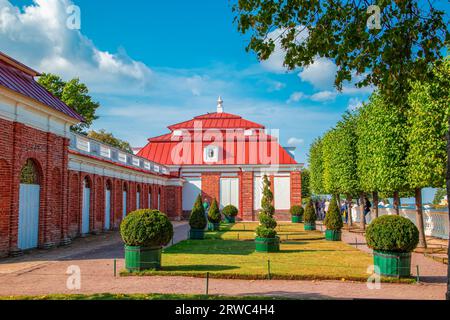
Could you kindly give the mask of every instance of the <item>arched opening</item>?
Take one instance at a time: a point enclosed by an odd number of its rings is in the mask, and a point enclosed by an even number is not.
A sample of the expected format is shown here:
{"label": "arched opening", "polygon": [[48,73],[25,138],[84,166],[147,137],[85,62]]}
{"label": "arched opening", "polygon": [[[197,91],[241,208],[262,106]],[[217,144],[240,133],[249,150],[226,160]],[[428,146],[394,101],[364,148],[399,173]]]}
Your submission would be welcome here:
{"label": "arched opening", "polygon": [[105,209],[104,228],[106,230],[110,230],[111,228],[111,200],[112,188],[112,184],[110,180],[107,180],[105,186]]}
{"label": "arched opening", "polygon": [[82,210],[82,229],[80,233],[85,234],[89,233],[90,229],[90,209],[91,187],[91,183],[90,178],[86,176],[83,181],[83,189]]}
{"label": "arched opening", "polygon": [[140,209],[141,195],[141,186],[139,185],[137,186],[136,199],[136,209]]}
{"label": "arched opening", "polygon": [[41,190],[41,176],[39,168],[36,162],[29,158],[21,170],[20,177],[19,200],[19,213],[18,236],[18,249],[25,250],[38,247],[39,231],[40,192]]}
{"label": "arched opening", "polygon": [[123,218],[125,218],[127,214],[127,197],[128,187],[127,183],[125,183],[123,184],[122,201],[122,210],[123,208],[122,215],[123,213]]}

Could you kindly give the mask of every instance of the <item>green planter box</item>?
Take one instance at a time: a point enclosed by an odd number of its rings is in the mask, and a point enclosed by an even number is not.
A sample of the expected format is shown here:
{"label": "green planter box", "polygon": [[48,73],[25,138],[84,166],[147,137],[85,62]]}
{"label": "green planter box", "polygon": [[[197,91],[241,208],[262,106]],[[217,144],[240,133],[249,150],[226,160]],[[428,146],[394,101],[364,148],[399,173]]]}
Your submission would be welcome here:
{"label": "green planter box", "polygon": [[208,231],[218,231],[220,228],[220,223],[214,223],[208,222]]}
{"label": "green planter box", "polygon": [[225,222],[231,224],[235,223],[235,217],[227,216],[225,216]]}
{"label": "green planter box", "polygon": [[279,252],[280,250],[280,241],[279,237],[273,238],[264,238],[256,237],[255,240],[256,252]]}
{"label": "green planter box", "polygon": [[316,230],[316,226],[315,222],[313,223],[305,222],[304,225],[304,230],[307,231],[312,231]]}
{"label": "green planter box", "polygon": [[342,232],[339,230],[340,231],[334,230],[326,230],[325,235],[325,239],[328,241],[341,241],[342,236]]}
{"label": "green planter box", "polygon": [[191,227],[189,234],[189,239],[194,240],[203,240],[204,238],[204,230],[202,229],[192,229]]}
{"label": "green planter box", "polygon": [[293,223],[302,223],[302,216],[291,216],[292,222]]}
{"label": "green planter box", "polygon": [[373,254],[374,256],[374,265],[379,268],[380,275],[384,276],[393,277],[409,277],[411,274],[411,253],[401,253],[381,251],[374,250]]}
{"label": "green planter box", "polygon": [[157,270],[161,268],[161,257],[162,247],[154,247],[126,246],[125,244],[125,268],[130,272],[136,272],[144,270],[155,269]]}

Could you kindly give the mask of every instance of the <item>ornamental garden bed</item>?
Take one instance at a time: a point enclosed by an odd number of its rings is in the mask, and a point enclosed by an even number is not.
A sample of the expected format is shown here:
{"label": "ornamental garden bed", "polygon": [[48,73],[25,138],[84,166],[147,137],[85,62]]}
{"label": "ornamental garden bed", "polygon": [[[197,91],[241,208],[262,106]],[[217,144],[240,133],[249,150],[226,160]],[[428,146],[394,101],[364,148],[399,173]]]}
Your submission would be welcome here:
{"label": "ornamental garden bed", "polygon": [[[226,240],[209,237],[215,233],[206,233],[206,240],[186,240],[163,250],[163,267],[160,271],[149,270],[130,274],[122,271],[121,276],[181,276],[204,277],[208,271],[211,278],[236,279],[275,279],[300,280],[332,280],[367,281],[368,276],[366,272],[369,265],[373,264],[372,256],[342,242],[331,242],[323,239],[323,235],[316,239],[305,239],[316,237],[318,232],[314,231],[302,233],[303,239],[295,240],[283,240],[283,234],[281,238],[280,253],[255,253],[254,233],[255,223],[240,223],[235,225],[221,225],[221,235],[224,239],[234,237],[237,232],[253,237],[253,242],[247,239],[233,240]],[[303,227],[297,224],[295,228],[281,224],[278,228],[287,234],[294,234]],[[382,281],[412,283],[413,279],[382,278]],[[270,276],[268,272],[268,263],[270,259]]]}

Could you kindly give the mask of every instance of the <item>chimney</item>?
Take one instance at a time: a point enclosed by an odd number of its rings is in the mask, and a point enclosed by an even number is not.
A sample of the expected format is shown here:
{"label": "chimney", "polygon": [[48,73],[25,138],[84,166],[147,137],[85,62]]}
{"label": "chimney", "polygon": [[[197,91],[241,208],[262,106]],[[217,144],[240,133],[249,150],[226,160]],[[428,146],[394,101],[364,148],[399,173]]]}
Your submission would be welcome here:
{"label": "chimney", "polygon": [[217,106],[217,113],[223,113],[224,109],[223,111],[223,101],[221,97],[219,97],[217,103],[218,103]]}

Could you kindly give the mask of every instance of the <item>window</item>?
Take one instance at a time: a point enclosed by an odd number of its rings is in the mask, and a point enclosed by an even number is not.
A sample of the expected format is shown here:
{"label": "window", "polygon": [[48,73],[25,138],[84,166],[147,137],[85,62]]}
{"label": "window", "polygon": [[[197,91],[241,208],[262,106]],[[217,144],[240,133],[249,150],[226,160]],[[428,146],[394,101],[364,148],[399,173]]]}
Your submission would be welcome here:
{"label": "window", "polygon": [[90,152],[90,144],[89,140],[79,137],[77,137],[76,140],[76,145],[77,149],[87,152]]}
{"label": "window", "polygon": [[140,162],[139,158],[133,157],[132,160],[133,165],[136,166],[140,166]]}
{"label": "window", "polygon": [[151,166],[150,162],[145,161],[144,164],[144,168],[148,170],[152,169],[151,168]]}
{"label": "window", "polygon": [[124,153],[120,153],[119,151],[118,158],[118,159],[120,162],[127,163],[127,155]]}
{"label": "window", "polygon": [[109,158],[111,157],[111,149],[103,146],[100,146],[100,155],[104,157]]}
{"label": "window", "polygon": [[217,162],[219,159],[219,151],[217,146],[209,146],[204,149],[204,161],[207,162]]}

